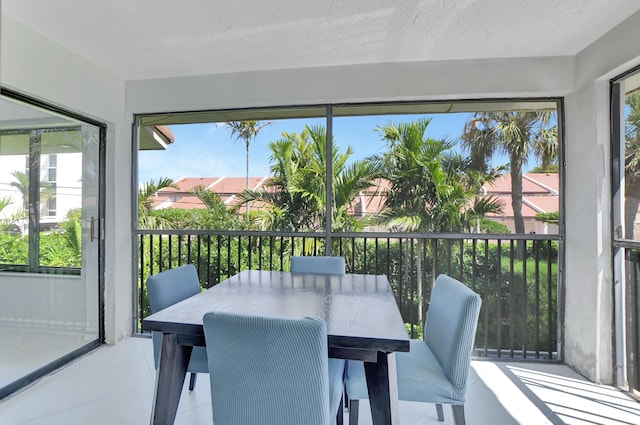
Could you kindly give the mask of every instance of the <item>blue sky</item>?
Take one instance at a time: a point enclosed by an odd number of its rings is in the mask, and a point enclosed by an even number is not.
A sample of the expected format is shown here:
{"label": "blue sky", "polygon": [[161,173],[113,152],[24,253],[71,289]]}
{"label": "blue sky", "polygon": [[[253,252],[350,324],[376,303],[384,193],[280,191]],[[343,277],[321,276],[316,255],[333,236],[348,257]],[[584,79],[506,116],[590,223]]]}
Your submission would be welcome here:
{"label": "blue sky", "polygon": [[[168,177],[175,180],[181,177],[198,177],[245,176],[245,145],[243,140],[235,140],[224,123],[177,125],[171,126],[176,142],[168,147],[166,151],[140,151],[139,156],[139,182],[157,181],[160,177]],[[380,134],[373,129],[390,123],[409,122],[418,118],[418,116],[406,115],[394,116],[334,117],[333,130],[335,142],[343,152],[349,144],[353,147],[352,160],[360,159],[382,151],[385,145],[380,139]],[[326,125],[325,119],[306,119],[276,120],[262,129],[256,139],[250,146],[250,166],[249,175],[254,176],[264,176],[269,174],[269,143],[281,138],[282,131],[297,133],[302,131],[305,124],[317,125]],[[454,141],[459,135],[470,114],[466,113],[438,114],[429,116],[432,120],[427,129],[427,135],[434,138],[446,138]]]}

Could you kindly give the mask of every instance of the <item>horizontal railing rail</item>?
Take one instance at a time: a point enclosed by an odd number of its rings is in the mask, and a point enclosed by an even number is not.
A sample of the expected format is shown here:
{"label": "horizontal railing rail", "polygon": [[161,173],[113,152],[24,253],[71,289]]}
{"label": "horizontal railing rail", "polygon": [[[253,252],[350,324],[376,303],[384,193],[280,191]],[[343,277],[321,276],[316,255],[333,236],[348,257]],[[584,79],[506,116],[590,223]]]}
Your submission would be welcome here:
{"label": "horizontal railing rail", "polygon": [[[475,356],[507,358],[558,360],[559,334],[558,317],[559,235],[525,234],[511,235],[396,233],[331,233],[331,254],[345,256],[348,273],[385,274],[388,278],[411,337],[420,339],[433,283],[438,275],[444,273],[462,281],[483,297],[483,302],[475,344]],[[177,230],[137,230],[138,253],[137,308],[136,331],[140,332],[140,320],[149,314],[146,286],[146,280],[150,275],[188,263],[195,264],[203,288],[208,288],[243,270],[256,269],[288,271],[292,255],[325,255],[327,236],[323,233],[297,233],[241,231]]]}

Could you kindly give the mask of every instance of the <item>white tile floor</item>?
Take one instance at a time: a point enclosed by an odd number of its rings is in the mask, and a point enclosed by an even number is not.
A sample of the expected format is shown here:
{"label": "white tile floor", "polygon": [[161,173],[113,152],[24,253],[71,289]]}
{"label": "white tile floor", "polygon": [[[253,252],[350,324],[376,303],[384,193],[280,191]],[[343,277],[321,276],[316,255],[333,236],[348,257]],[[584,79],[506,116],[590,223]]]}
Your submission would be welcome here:
{"label": "white tile floor", "polygon": [[[35,383],[28,388],[0,402],[0,425],[132,425],[149,423],[154,381],[154,371],[151,340],[142,338],[130,338],[112,346],[104,346]],[[472,366],[472,373],[467,396],[466,413],[468,425],[495,425],[521,424],[544,425],[577,424],[640,424],[640,405],[615,388],[588,383],[569,368],[561,365],[475,361]],[[210,397],[208,375],[199,375],[195,391],[191,392],[184,388],[176,421],[177,425],[211,424]],[[400,423],[404,425],[438,424],[434,406],[420,403],[400,402]],[[361,402],[360,424],[370,425],[371,421],[366,402]],[[450,409],[445,406],[445,424],[452,424]]]}

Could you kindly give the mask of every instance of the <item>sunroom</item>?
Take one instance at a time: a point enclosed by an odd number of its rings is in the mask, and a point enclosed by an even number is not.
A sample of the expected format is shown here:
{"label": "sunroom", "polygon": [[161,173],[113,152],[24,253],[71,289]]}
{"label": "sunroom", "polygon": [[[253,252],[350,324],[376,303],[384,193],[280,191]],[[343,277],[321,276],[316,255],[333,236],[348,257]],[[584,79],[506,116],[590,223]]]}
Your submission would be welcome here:
{"label": "sunroom", "polygon": [[[342,255],[350,273],[388,274],[411,337],[419,337],[430,285],[438,272],[456,276],[480,293],[484,300],[474,355],[502,367],[504,360],[567,366],[592,383],[608,385],[634,397],[640,390],[640,350],[637,217],[639,195],[633,154],[639,127],[633,127],[634,99],[640,84],[640,6],[635,1],[548,1],[515,5],[504,1],[402,2],[379,1],[348,3],[279,2],[272,4],[188,2],[1,1],[0,74],[0,268],[0,397],[10,399],[29,394],[42,380],[81,357],[133,344],[130,340],[143,334],[140,322],[147,313],[144,282],[150,274],[187,262],[197,264],[205,288],[247,269],[287,270],[291,255]],[[171,145],[190,144],[178,128],[205,123],[220,127],[232,122],[263,121],[284,132],[276,123],[319,124],[327,151],[364,120],[373,128],[428,116],[432,126],[442,118],[459,114],[480,119],[496,112],[550,114],[557,142],[554,157],[556,186],[544,183],[556,197],[558,224],[548,233],[516,227],[504,232],[480,232],[480,219],[465,232],[418,226],[404,232],[374,225],[366,228],[339,227],[334,190],[326,190],[325,211],[316,218],[316,228],[264,228],[168,229],[141,224],[139,205],[144,168],[168,166],[147,158],[148,152],[170,152]],[[382,195],[362,191],[361,206],[345,205],[349,217],[368,214]],[[50,241],[75,234],[75,257],[63,256]],[[222,178],[222,168],[200,173],[198,152],[190,159],[195,173],[185,177]],[[245,158],[234,165],[244,188]],[[238,221],[251,214],[249,202],[236,211]],[[334,174],[325,173],[324,189],[335,187]],[[267,171],[245,176],[266,177]],[[493,287],[487,278],[497,272]]]}

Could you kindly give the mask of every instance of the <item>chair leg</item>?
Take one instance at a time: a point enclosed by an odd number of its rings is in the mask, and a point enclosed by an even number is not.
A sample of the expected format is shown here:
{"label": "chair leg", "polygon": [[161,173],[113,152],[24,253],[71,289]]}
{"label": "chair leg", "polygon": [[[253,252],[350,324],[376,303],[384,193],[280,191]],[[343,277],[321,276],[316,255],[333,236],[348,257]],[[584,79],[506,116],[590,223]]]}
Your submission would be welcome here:
{"label": "chair leg", "polygon": [[349,403],[349,425],[357,425],[358,423],[359,407],[359,400],[357,400],[351,399]]}
{"label": "chair leg", "polygon": [[349,405],[350,401],[348,395],[346,391],[346,388],[344,388],[343,391],[343,395],[344,407],[347,409],[349,409],[350,403]]}
{"label": "chair leg", "polygon": [[444,421],[443,407],[442,404],[436,404],[437,418],[440,422]]}
{"label": "chair leg", "polygon": [[454,419],[454,425],[464,425],[466,424],[465,419],[464,409],[464,405],[451,405]]}
{"label": "chair leg", "polygon": [[343,400],[341,400],[339,406],[336,419],[336,425],[343,425],[344,421],[344,407]]}
{"label": "chair leg", "polygon": [[191,373],[190,376],[189,387],[189,391],[193,391],[195,387],[196,382],[196,378],[197,374],[195,373]]}

